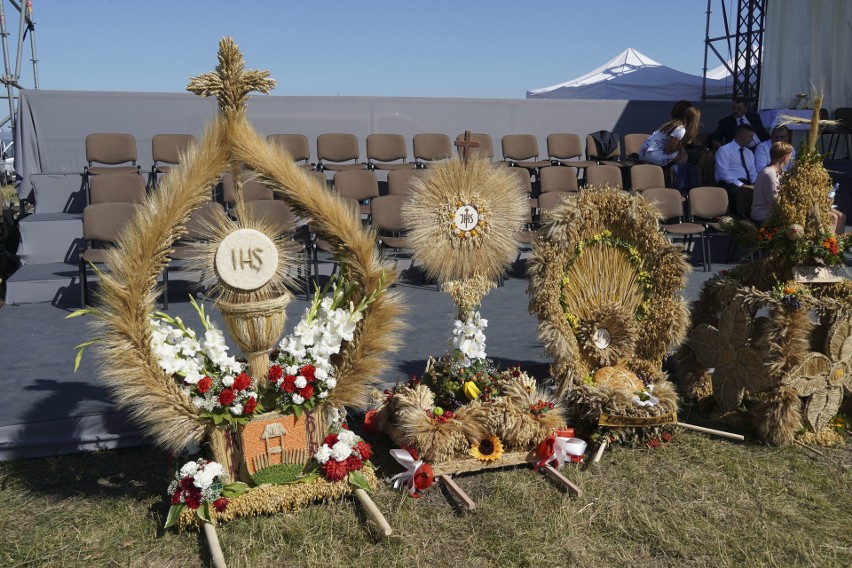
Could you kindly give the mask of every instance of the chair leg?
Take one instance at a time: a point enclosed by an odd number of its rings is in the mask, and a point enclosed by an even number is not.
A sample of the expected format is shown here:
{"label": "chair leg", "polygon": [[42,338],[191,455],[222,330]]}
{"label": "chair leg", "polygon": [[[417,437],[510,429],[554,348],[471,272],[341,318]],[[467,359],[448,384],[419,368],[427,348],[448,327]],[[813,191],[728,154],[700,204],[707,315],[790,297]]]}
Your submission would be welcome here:
{"label": "chair leg", "polygon": [[85,262],[81,256],[79,260],[79,271],[80,293],[80,309],[85,308],[87,301],[87,276]]}

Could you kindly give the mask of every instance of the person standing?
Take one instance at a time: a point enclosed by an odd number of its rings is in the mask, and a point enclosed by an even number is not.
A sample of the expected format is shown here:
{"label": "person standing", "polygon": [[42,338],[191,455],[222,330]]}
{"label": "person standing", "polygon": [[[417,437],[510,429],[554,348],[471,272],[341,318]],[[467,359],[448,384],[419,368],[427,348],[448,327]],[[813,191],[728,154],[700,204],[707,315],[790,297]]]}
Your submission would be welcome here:
{"label": "person standing", "polygon": [[715,153],[715,176],[717,184],[728,191],[730,211],[736,211],[736,195],[741,187],[751,188],[757,176],[754,160],[754,154],[748,147],[754,135],[754,130],[752,126],[747,124],[742,124],[736,130],[732,141],[720,147]]}
{"label": "person standing", "polygon": [[747,147],[753,148],[761,142],[769,139],[770,135],[764,127],[758,113],[747,113],[747,104],[746,99],[734,99],[732,110],[732,114],[720,120],[716,129],[709,137],[711,148],[716,149],[723,145],[732,141],[739,126],[744,124],[752,126],[753,130],[753,137]]}
{"label": "person standing", "polygon": [[754,197],[750,213],[751,218],[757,223],[762,224],[769,217],[771,206],[778,194],[780,172],[791,162],[794,147],[785,141],[775,141],[769,151],[770,161],[757,176],[754,185]]}
{"label": "person standing", "polygon": [[683,147],[685,142],[694,140],[697,135],[701,115],[699,109],[693,105],[683,111],[682,118],[669,121],[660,126],[642,145],[639,152],[639,156],[643,161],[663,166],[675,163],[681,163],[687,161],[687,155]]}

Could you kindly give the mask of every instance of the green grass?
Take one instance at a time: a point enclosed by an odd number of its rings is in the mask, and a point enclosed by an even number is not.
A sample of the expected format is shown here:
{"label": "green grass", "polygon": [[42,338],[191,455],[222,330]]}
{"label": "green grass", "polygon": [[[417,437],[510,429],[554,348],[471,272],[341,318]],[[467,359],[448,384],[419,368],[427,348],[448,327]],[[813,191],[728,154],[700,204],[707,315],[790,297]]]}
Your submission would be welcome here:
{"label": "green grass", "polygon": [[[673,441],[659,449],[617,449],[604,455],[600,465],[582,469],[568,466],[563,472],[584,489],[585,496],[576,500],[559,491],[546,477],[523,467],[462,476],[457,481],[476,503],[476,510],[465,514],[453,507],[440,487],[434,486],[418,501],[382,485],[373,496],[395,533],[383,541],[367,523],[353,499],[317,505],[294,514],[238,520],[217,529],[229,567],[304,566],[564,566],[852,566],[852,456],[848,448],[824,450],[825,457],[817,458],[796,447],[780,449],[734,443],[680,430]],[[165,457],[149,447],[92,454],[0,463],[0,564],[4,566],[108,566],[195,567],[209,565],[202,536],[197,533],[179,534],[161,529],[168,508],[164,495],[169,478]],[[384,477],[398,471],[385,461],[378,462]]]}

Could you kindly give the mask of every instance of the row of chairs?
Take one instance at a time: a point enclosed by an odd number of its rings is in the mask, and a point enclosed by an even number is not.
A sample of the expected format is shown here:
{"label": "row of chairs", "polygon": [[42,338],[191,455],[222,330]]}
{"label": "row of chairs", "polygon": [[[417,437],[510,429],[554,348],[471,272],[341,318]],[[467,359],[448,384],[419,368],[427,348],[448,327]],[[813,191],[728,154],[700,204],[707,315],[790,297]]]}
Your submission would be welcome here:
{"label": "row of chairs", "polygon": [[[301,134],[271,134],[267,140],[286,149],[295,161],[310,169],[337,171],[352,169],[390,170],[423,168],[432,162],[453,156],[453,145],[448,135],[436,133],[421,133],[413,136],[414,161],[409,161],[405,138],[398,134],[371,134],[366,137],[367,161],[362,163],[357,136],[352,134],[330,133],[319,135],[316,140],[317,162],[312,164],[308,138]],[[547,159],[539,159],[539,146],[536,137],[530,134],[514,134],[503,136],[501,140],[503,160],[511,165],[533,169],[554,165],[566,165],[582,168],[604,162],[619,162],[621,157],[621,145],[619,140],[611,151],[602,154],[592,134],[585,137],[585,160],[581,160],[584,151],[579,135],[571,133],[554,133],[547,136]],[[91,176],[112,173],[140,173],[135,139],[132,135],[120,133],[94,133],[86,137],[86,173]],[[170,168],[179,163],[180,155],[196,138],[188,134],[157,134],[152,139],[152,175],[167,173]],[[472,151],[493,160],[494,148],[490,134],[473,133],[470,140],[478,145]],[[647,135],[643,134],[629,134],[624,137],[626,156],[636,153]],[[456,141],[464,139],[461,133]]]}

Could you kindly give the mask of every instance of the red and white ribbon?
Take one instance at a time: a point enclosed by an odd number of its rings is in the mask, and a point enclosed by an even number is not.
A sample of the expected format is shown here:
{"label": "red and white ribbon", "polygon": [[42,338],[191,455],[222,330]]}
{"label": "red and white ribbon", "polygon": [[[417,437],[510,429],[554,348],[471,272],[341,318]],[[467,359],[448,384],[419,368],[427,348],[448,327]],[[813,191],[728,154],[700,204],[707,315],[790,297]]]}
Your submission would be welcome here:
{"label": "red and white ribbon", "polygon": [[397,462],[405,468],[405,471],[395,475],[391,479],[394,489],[406,488],[412,496],[419,490],[415,486],[414,480],[418,471],[424,463],[422,460],[415,460],[407,450],[403,449],[391,449],[390,454]]}
{"label": "red and white ribbon", "polygon": [[579,462],[584,454],[588,444],[582,439],[570,437],[564,437],[552,435],[539,446],[538,453],[540,460],[536,465],[536,469],[555,461],[555,469],[561,468],[563,464],[569,461]]}

